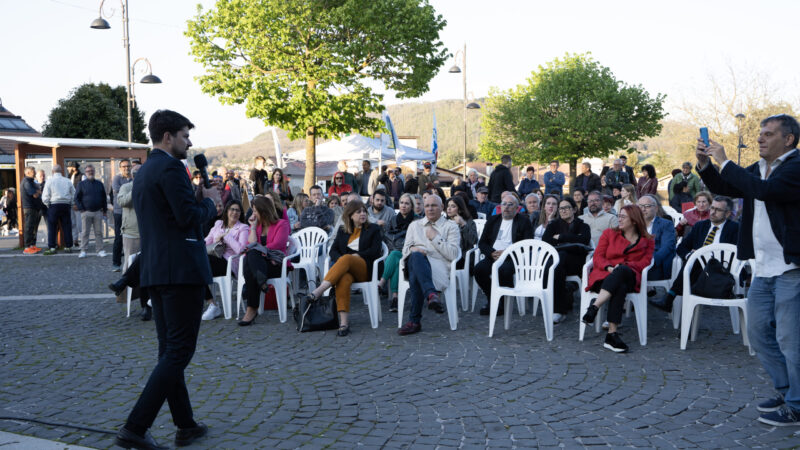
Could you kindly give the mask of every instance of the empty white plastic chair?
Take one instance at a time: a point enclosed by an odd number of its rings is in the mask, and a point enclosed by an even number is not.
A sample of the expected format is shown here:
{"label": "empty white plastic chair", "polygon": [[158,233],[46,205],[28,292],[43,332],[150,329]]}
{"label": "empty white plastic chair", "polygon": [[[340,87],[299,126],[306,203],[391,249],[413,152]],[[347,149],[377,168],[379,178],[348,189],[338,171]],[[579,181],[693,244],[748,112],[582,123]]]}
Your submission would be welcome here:
{"label": "empty white plastic chair", "polygon": [[324,248],[328,240],[328,234],[320,228],[316,227],[306,227],[292,234],[299,242],[300,258],[300,262],[293,262],[293,278],[296,287],[299,282],[299,274],[302,269],[305,274],[309,284],[308,291],[313,290],[312,283],[317,286],[318,268],[318,260],[322,248]]}

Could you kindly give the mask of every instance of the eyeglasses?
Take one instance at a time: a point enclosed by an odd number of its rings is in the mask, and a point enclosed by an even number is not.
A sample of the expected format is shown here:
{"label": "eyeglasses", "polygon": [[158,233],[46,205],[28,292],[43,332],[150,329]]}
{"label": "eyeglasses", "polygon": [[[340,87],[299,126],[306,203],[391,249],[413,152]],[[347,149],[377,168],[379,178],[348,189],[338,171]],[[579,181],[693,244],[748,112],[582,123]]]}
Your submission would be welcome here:
{"label": "eyeglasses", "polygon": [[628,219],[628,216],[626,215],[618,215],[618,219]]}
{"label": "eyeglasses", "polygon": [[341,180],[344,178],[340,177],[335,177],[335,180]]}
{"label": "eyeglasses", "polygon": [[726,208],[721,208],[713,207],[713,206],[708,209],[713,212],[726,212],[729,210]]}
{"label": "eyeglasses", "polygon": [[515,203],[509,202],[504,202],[500,204],[503,207],[511,207],[518,206]]}
{"label": "eyeglasses", "polygon": [[657,206],[653,204],[639,204],[638,206],[643,209],[655,208]]}
{"label": "eyeglasses", "polygon": [[228,210],[230,211],[228,212],[232,212],[241,213],[241,210],[237,208],[232,208]]}
{"label": "eyeglasses", "polygon": [[564,207],[558,207],[559,211],[568,211],[572,210],[572,207],[570,206],[566,206]]}

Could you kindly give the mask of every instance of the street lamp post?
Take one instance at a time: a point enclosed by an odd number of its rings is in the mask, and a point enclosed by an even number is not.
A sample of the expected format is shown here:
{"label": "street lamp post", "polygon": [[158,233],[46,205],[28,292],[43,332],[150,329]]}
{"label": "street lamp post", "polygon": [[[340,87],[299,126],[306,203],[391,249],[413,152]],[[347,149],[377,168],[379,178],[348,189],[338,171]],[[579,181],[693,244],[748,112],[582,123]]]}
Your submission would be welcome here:
{"label": "street lamp post", "polygon": [[734,117],[737,119],[738,137],[738,148],[737,165],[741,165],[741,155],[742,149],[748,148],[743,142],[743,137],[741,129],[742,121],[747,117],[743,113],[739,113]]}
{"label": "street lamp post", "polygon": [[[132,143],[132,109],[135,104],[135,98],[133,92],[134,83],[132,77],[136,63],[142,60],[145,61],[148,67],[148,74],[140,80],[141,83],[148,84],[156,84],[161,83],[161,79],[152,74],[152,68],[150,62],[145,58],[138,58],[131,66],[130,57],[129,24],[128,11],[128,0],[120,0],[122,11],[123,33],[123,43],[126,53],[126,72],[127,114],[127,126],[128,144]],[[103,17],[103,8],[105,0],[101,0],[98,18],[91,23],[90,27],[94,29],[111,29],[110,24]]]}
{"label": "street lamp post", "polygon": [[[467,109],[480,109],[480,105],[475,102],[468,102],[466,76],[466,42],[462,50],[458,50],[454,56],[454,65],[449,69],[449,73],[462,73],[463,95],[464,106],[463,119],[464,130],[463,143],[463,157],[462,161],[463,165],[463,174],[466,179],[467,173]],[[461,59],[463,70],[457,63],[459,52],[461,55]]]}

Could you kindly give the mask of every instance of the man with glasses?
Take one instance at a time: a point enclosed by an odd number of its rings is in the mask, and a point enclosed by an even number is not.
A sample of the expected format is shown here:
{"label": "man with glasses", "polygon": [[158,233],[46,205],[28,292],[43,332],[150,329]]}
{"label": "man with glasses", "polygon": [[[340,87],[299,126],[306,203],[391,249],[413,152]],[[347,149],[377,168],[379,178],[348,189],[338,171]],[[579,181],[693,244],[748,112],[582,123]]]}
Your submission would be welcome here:
{"label": "man with glasses", "polygon": [[670,278],[671,274],[672,263],[675,256],[676,238],[675,228],[672,221],[662,218],[657,215],[659,207],[656,199],[653,195],[647,194],[638,200],[638,205],[642,212],[647,226],[647,230],[653,237],[655,241],[655,248],[653,256],[654,264],[648,273],[648,279],[655,280],[661,280]]}
{"label": "man with glasses", "polygon": [[619,227],[618,218],[614,214],[608,213],[603,210],[603,195],[598,191],[593,191],[589,193],[587,202],[588,213],[583,214],[579,218],[590,227],[592,242],[596,245],[599,241],[601,235],[606,229]]}
{"label": "man with glasses", "polygon": [[[713,201],[708,219],[697,222],[688,234],[677,247],[677,255],[685,262],[693,252],[707,245],[722,243],[736,244],[740,224],[732,220],[729,220],[732,212],[733,202],[730,198],[723,196],[716,196]],[[652,305],[666,312],[671,312],[673,303],[676,297],[683,294],[683,267],[665,297],[648,300]],[[690,275],[690,282],[696,280],[701,271],[700,266],[696,264]]]}
{"label": "man with glasses", "polygon": [[132,182],[131,171],[131,161],[124,159],[119,162],[119,173],[114,176],[112,180],[112,196],[114,227],[115,235],[112,252],[112,271],[117,272],[121,270],[123,247],[121,227],[122,225],[122,206],[119,204],[118,197],[120,189],[123,185]]}
{"label": "man with glasses", "polygon": [[[328,207],[323,198],[322,188],[318,185],[312,185],[309,191],[309,199],[311,206],[304,208],[299,219],[301,228],[312,227],[317,227],[329,232],[332,228],[335,215],[333,210]],[[345,198],[349,196],[346,192],[342,197],[343,206],[346,203]]]}
{"label": "man with glasses", "polygon": [[[752,259],[753,277],[748,296],[748,334],[751,345],[773,382],[777,395],[759,404],[757,409],[763,413],[758,420],[773,426],[800,426],[800,334],[797,327],[800,322],[800,248],[797,235],[800,228],[800,199],[796,194],[800,189],[800,159],[797,148],[800,126],[795,118],[785,114],[765,118],[760,124],[760,133],[758,139],[760,160],[746,169],[727,159],[724,147],[714,140],[707,146],[698,138],[696,151],[698,173],[711,192],[744,199],[737,249],[737,259]],[[720,165],[719,170],[710,163],[710,156]]]}
{"label": "man with glasses", "polygon": [[[487,297],[487,304],[480,311],[480,315],[489,315],[489,300],[491,296],[491,286],[492,266],[506,248],[514,243],[527,239],[533,239],[533,228],[527,216],[519,213],[519,203],[516,197],[507,192],[502,198],[501,207],[501,213],[488,218],[478,244],[481,252],[485,258],[474,268],[474,278]],[[501,286],[513,286],[514,270],[514,265],[511,258],[507,258],[498,270],[499,282]],[[504,306],[501,301],[498,311],[499,316],[504,313]]]}
{"label": "man with glasses", "polygon": [[93,228],[94,230],[96,251],[98,257],[104,257],[108,254],[103,250],[103,244],[102,226],[103,218],[107,216],[107,201],[105,188],[102,182],[95,178],[95,167],[91,164],[86,166],[85,171],[86,179],[80,182],[76,191],[75,198],[75,202],[81,214],[82,226],[82,235],[80,241],[80,250],[79,258],[85,258],[88,247],[89,236]]}

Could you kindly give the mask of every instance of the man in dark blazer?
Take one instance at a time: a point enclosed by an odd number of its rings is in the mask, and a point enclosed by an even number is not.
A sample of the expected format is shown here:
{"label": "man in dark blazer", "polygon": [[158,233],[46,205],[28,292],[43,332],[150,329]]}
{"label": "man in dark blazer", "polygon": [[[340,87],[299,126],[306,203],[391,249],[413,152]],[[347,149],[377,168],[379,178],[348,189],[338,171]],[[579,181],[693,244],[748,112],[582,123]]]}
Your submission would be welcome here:
{"label": "man in dark blazer", "polygon": [[[582,162],[582,173],[575,178],[570,193],[573,193],[577,188],[587,194],[594,191],[602,191],[602,185],[600,176],[591,171],[591,164],[588,162]],[[577,215],[580,215],[580,210]]]}
{"label": "man in dark blazer", "polygon": [[[753,276],[748,295],[748,336],[752,347],[772,380],[778,395],[759,403],[756,408],[762,413],[758,420],[772,426],[800,426],[800,333],[796,332],[800,318],[800,206],[800,157],[797,146],[800,135],[800,126],[794,117],[780,113],[762,120],[758,140],[760,161],[744,169],[728,159],[723,146],[713,141],[707,146],[699,138],[696,152],[699,174],[711,192],[743,199],[744,203],[737,245],[737,259],[753,259]],[[710,156],[720,165],[720,170],[709,163]]]}
{"label": "man in dark blazer", "polygon": [[498,164],[491,175],[487,185],[488,189],[489,200],[495,203],[499,203],[501,200],[501,194],[506,191],[516,191],[513,181],[513,177],[510,171],[512,163],[511,157],[508,155],[503,155],[501,158],[501,164]]}
{"label": "man in dark blazer", "polygon": [[[718,243],[735,244],[738,237],[739,227],[738,223],[730,219],[734,202],[730,198],[723,196],[716,196],[712,203],[709,219],[698,221],[677,247],[676,253],[685,263],[691,253],[707,245]],[[667,312],[671,312],[674,299],[678,296],[683,294],[683,274],[684,266],[682,266],[678,275],[667,294],[661,298],[649,300],[652,305]],[[696,264],[690,275],[690,280],[694,281],[701,272],[700,266]]]}
{"label": "man in dark blazer", "polygon": [[[489,300],[491,296],[491,286],[492,266],[506,248],[512,244],[527,239],[533,239],[533,228],[529,219],[526,214],[519,214],[519,204],[515,196],[508,193],[502,197],[501,208],[501,213],[488,218],[485,227],[478,244],[484,259],[475,266],[474,273],[475,279],[487,298],[487,305],[480,309],[480,315],[489,315]],[[511,258],[507,258],[498,270],[499,282],[500,286],[513,286],[514,266]],[[502,315],[504,311],[502,301],[498,310],[498,314]]]}
{"label": "man in dark blazer", "polygon": [[676,232],[672,221],[657,216],[658,202],[654,195],[643,195],[638,201],[638,205],[642,212],[648,228],[648,232],[652,235],[655,241],[655,248],[653,256],[654,264],[648,273],[648,279],[657,280],[661,280],[670,278],[672,265],[675,255],[676,249]]}
{"label": "man in dark blazer", "polygon": [[201,227],[216,214],[215,201],[219,201],[219,191],[213,187],[203,194],[208,197],[199,202],[195,199],[189,178],[181,159],[185,159],[190,142],[189,130],[195,126],[179,113],[161,109],[151,116],[148,128],[154,148],[133,182],[133,203],[139,222],[141,241],[140,268],[140,286],[147,289],[151,299],[159,346],[159,358],[139,399],[117,436],[115,444],[125,448],[160,448],[148,431],[165,400],[168,401],[173,420],[178,429],[175,439],[175,446],[186,446],[207,433],[207,427],[194,421],[189,397],[184,378],[184,370],[192,358],[196,345],[204,300],[204,288],[213,281]]}

